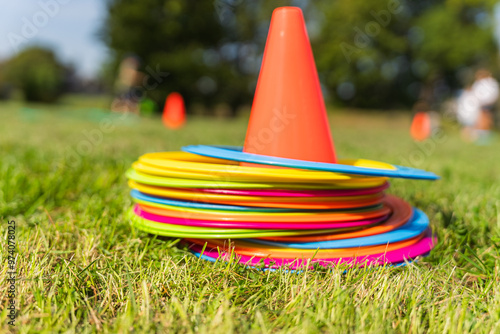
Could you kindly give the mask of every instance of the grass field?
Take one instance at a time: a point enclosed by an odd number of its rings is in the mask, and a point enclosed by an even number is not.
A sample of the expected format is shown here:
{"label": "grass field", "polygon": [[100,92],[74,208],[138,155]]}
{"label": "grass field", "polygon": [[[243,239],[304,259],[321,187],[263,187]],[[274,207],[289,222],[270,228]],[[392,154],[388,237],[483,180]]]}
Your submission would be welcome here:
{"label": "grass field", "polygon": [[179,240],[151,236],[132,228],[125,214],[131,203],[124,172],[137,157],[146,152],[176,150],[187,144],[213,144],[242,145],[248,118],[225,120],[194,118],[181,131],[167,131],[158,120],[112,115],[91,107],[79,108],[62,105],[52,108],[0,103],[0,232],[2,236],[0,295],[2,306],[0,332],[10,331],[5,305],[7,300],[7,219],[14,219],[17,224],[18,315],[15,330],[21,333],[84,332],[150,332],[154,331],[187,333],[274,332],[299,333],[329,332],[384,333],[390,332],[415,333],[500,332],[500,141],[497,137],[489,147],[461,143],[457,130],[450,126],[437,138],[421,145],[412,142],[408,135],[409,115],[375,114],[333,110],[330,119],[338,155],[347,158],[367,158],[428,169],[443,176],[438,182],[399,180],[392,182],[391,192],[402,197],[428,214],[439,242],[430,256],[403,268],[351,269],[340,267],[332,271],[266,272],[245,268],[234,263],[208,263],[197,259],[184,248],[175,247]]}

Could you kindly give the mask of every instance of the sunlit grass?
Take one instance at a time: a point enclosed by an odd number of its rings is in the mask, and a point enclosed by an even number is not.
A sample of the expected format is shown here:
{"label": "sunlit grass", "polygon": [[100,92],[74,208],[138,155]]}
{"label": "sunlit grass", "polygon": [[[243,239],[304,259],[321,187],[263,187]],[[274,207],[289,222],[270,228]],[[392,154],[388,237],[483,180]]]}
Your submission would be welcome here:
{"label": "sunlit grass", "polygon": [[[174,239],[158,238],[133,229],[125,215],[131,203],[124,172],[139,155],[153,151],[176,150],[187,144],[209,144],[242,145],[247,119],[220,120],[205,118],[190,118],[184,130],[166,131],[158,118],[146,119],[109,114],[89,103],[88,107],[74,108],[66,105],[22,107],[18,104],[0,104],[0,200],[1,234],[6,241],[8,217],[17,221],[18,263],[18,316],[16,324],[18,332],[91,332],[99,330],[110,332],[146,331],[181,332],[391,332],[500,332],[500,144],[498,138],[489,147],[462,143],[453,128],[439,139],[418,146],[408,136],[409,116],[394,114],[362,114],[351,111],[331,111],[331,127],[338,155],[347,158],[367,158],[428,169],[442,176],[442,180],[436,182],[394,180],[390,190],[426,212],[440,241],[430,256],[403,268],[353,269],[341,267],[331,271],[306,271],[298,274],[285,271],[265,272],[245,268],[235,263],[208,263],[194,257]],[[0,299],[6,301],[5,266],[1,271]],[[0,314],[1,330],[9,330],[5,309]],[[6,263],[5,250],[0,261]],[[103,123],[111,127],[103,131]]]}

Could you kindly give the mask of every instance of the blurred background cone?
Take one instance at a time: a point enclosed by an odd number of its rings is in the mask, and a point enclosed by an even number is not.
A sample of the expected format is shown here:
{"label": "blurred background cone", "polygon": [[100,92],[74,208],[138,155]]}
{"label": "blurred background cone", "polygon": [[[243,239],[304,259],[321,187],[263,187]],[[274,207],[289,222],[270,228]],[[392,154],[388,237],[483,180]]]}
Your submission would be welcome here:
{"label": "blurred background cone", "polygon": [[415,141],[423,141],[427,139],[431,136],[432,129],[431,128],[431,120],[430,116],[428,112],[417,112],[414,117],[411,124],[410,133],[412,137]]}
{"label": "blurred background cone", "polygon": [[326,111],[315,64],[301,9],[296,7],[282,7],[274,10],[267,39],[244,146],[244,152],[320,162],[335,163],[336,157],[333,143],[330,132]]}
{"label": "blurred background cone", "polygon": [[164,124],[167,128],[174,129],[180,128],[184,125],[186,118],[185,108],[184,101],[182,97],[179,93],[173,92],[167,96],[163,114],[162,116],[162,120]]}

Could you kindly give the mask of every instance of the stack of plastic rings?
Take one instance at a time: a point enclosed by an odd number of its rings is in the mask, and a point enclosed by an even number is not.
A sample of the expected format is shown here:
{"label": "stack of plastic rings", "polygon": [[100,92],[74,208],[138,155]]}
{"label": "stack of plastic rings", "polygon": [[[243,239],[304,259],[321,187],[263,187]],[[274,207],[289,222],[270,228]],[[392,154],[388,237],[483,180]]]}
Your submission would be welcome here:
{"label": "stack of plastic rings", "polygon": [[[154,234],[182,238],[196,255],[208,260],[228,259],[233,253],[242,264],[272,268],[287,265],[291,270],[315,263],[326,267],[342,263],[362,265],[397,264],[428,253],[435,243],[425,214],[399,198],[384,193],[389,187],[388,178],[395,177],[437,180],[437,175],[424,171],[365,160],[344,160],[336,164],[318,163],[250,154],[233,147],[190,146],[182,148],[185,152],[150,153],[141,156],[127,173],[135,204],[129,215],[138,229]],[[253,164],[241,166],[240,162]],[[268,164],[280,168],[269,168]]]}

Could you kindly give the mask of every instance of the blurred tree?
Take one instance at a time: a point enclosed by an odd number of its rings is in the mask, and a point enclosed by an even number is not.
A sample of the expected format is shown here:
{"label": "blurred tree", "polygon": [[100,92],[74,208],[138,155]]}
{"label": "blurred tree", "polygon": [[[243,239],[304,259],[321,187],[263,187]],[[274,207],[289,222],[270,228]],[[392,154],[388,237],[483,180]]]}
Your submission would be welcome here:
{"label": "blurred tree", "polygon": [[113,60],[106,71],[115,75],[119,63],[126,55],[135,54],[142,60],[142,70],[146,75],[138,92],[147,96],[162,106],[168,93],[178,91],[184,96],[188,106],[194,103],[201,104],[210,109],[217,103],[228,103],[234,112],[240,104],[251,103],[273,8],[285,5],[294,5],[303,8],[321,81],[326,90],[336,103],[359,107],[375,108],[408,107],[418,99],[427,99],[431,104],[448,95],[450,90],[463,85],[464,69],[479,65],[487,66],[495,71],[497,50],[493,37],[492,0],[429,0],[415,1],[393,0],[355,0],[345,1],[289,0],[264,1],[224,0],[206,1],[184,0],[108,0],[108,19],[102,31],[102,38],[114,52]]}
{"label": "blurred tree", "polygon": [[28,101],[51,103],[56,101],[62,93],[64,88],[65,72],[65,68],[59,61],[51,50],[40,47],[32,47],[22,51],[18,54],[6,62],[4,69],[4,80],[22,91],[24,98]]}
{"label": "blurred tree", "polygon": [[251,92],[248,87],[249,77],[237,64],[237,48],[233,45],[234,35],[227,32],[234,8],[239,2],[220,2],[188,0],[144,0],[140,1],[122,0],[109,0],[108,5],[108,17],[102,32],[102,38],[114,52],[113,66],[115,75],[119,62],[128,54],[135,54],[142,62],[141,70],[146,75],[139,90],[140,95],[145,94],[162,106],[168,93],[174,91],[181,93],[188,104],[197,103],[210,107],[217,103],[228,103],[234,110],[242,103],[248,101]]}
{"label": "blurred tree", "polygon": [[322,30],[319,38],[314,41],[314,50],[322,82],[340,103],[361,107],[380,108],[408,106],[418,99],[426,99],[431,105],[449,94],[450,90],[463,85],[462,79],[463,69],[472,66],[482,65],[495,69],[497,65],[495,59],[498,51],[494,43],[492,24],[492,7],[496,1],[467,0],[463,1],[452,0],[430,1],[374,0],[368,2],[362,0],[317,2],[323,16]]}
{"label": "blurred tree", "polygon": [[10,94],[9,84],[6,81],[4,77],[5,75],[5,65],[4,63],[0,63],[0,100],[4,100],[8,98]]}

